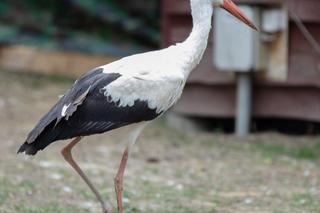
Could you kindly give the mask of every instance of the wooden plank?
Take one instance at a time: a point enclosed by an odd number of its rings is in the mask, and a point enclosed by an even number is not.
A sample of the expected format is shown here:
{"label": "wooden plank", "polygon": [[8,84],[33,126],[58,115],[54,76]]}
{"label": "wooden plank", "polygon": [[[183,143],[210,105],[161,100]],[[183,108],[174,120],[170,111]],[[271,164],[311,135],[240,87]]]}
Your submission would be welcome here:
{"label": "wooden plank", "polygon": [[292,119],[298,119],[319,122],[320,120],[320,102],[319,95],[320,89],[313,87],[282,87],[284,86],[276,87],[266,87],[256,86],[255,91],[253,109],[254,116],[261,117],[285,118]]}
{"label": "wooden plank", "polygon": [[191,10],[189,0],[164,0],[164,2],[163,9],[164,13],[169,14],[190,14]]}
{"label": "wooden plank", "polygon": [[243,4],[260,5],[268,6],[273,5],[271,6],[275,5],[279,5],[284,3],[286,1],[284,0],[235,0],[233,1],[237,4]]}
{"label": "wooden plank", "polygon": [[[179,15],[183,15],[190,14],[191,10],[190,5],[190,0],[163,0],[164,3],[162,8],[165,14],[168,14],[173,15],[171,14]],[[235,0],[233,1],[237,4],[242,4],[261,5],[267,6],[274,5],[279,5],[284,3],[284,0]]]}
{"label": "wooden plank", "polygon": [[[320,88],[310,87],[299,87],[260,85],[255,85],[253,96],[253,116],[256,118],[278,118],[297,119],[320,122],[320,101],[319,96]],[[204,117],[227,118],[233,118],[235,115],[235,86],[233,85],[214,86],[199,84],[187,84],[182,97],[174,108],[174,112],[186,115]]]}
{"label": "wooden plank", "polygon": [[[318,55],[315,51],[310,45],[302,34],[296,26],[293,23],[290,27],[290,55],[289,62],[290,70],[288,78],[288,82],[295,82],[295,83],[308,81],[310,85],[310,83],[320,85],[320,59]],[[313,24],[308,24],[306,25],[309,30],[314,37],[319,41],[320,35],[320,31],[319,24]]]}
{"label": "wooden plank", "polygon": [[293,0],[289,2],[289,7],[290,11],[295,13],[302,21],[307,22],[312,22],[319,23],[320,21],[320,17],[319,13],[320,9],[320,1],[318,0]]}
{"label": "wooden plank", "polygon": [[118,57],[110,56],[95,55],[72,52],[65,52],[49,50],[17,45],[18,46],[2,46],[0,49],[0,67],[7,70],[26,72],[34,72],[48,74],[59,74],[76,77],[85,72],[95,67],[112,62],[118,59]]}
{"label": "wooden plank", "polygon": [[178,102],[173,109],[176,113],[187,115],[197,116],[204,117],[212,117],[221,118],[230,117],[234,117],[235,107],[235,90],[234,86],[225,85],[221,86],[212,86],[201,84],[187,84],[184,90],[183,94],[181,98]]}
{"label": "wooden plank", "polygon": [[[308,22],[315,22],[319,23],[320,21],[319,11],[320,11],[320,0],[292,0],[288,1],[282,0],[233,0],[237,4],[244,4],[264,6],[275,6],[284,4],[288,4],[289,9],[293,12],[297,14],[303,21]],[[163,14],[170,15],[189,15],[191,10],[189,4],[189,0],[165,0],[162,8]]]}

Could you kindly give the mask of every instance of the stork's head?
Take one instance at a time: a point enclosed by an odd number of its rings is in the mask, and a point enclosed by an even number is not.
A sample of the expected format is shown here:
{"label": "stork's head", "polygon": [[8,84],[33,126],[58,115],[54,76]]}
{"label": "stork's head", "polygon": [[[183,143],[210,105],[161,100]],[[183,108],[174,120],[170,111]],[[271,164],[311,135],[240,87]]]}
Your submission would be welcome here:
{"label": "stork's head", "polygon": [[238,19],[246,24],[252,28],[256,30],[258,30],[256,26],[249,20],[239,8],[239,7],[234,4],[231,0],[211,0],[214,7],[220,7],[226,10],[233,15],[238,18]]}

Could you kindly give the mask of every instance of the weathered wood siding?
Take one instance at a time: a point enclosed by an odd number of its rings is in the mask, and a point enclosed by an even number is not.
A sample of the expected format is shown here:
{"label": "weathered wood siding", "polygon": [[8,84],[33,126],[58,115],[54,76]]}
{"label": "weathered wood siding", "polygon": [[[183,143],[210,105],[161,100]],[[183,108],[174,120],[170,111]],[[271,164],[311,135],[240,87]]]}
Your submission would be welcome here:
{"label": "weathered wood siding", "polygon": [[[310,120],[320,122],[320,59],[319,57],[296,26],[292,20],[289,24],[289,71],[287,80],[281,83],[265,79],[257,79],[254,86],[253,113],[255,117],[263,117],[286,118]],[[212,61],[213,45],[212,40],[210,40],[202,61],[196,70],[191,75],[181,100],[174,109],[177,113],[181,113],[186,115],[216,117],[234,117],[234,106],[235,94],[234,75],[229,73],[219,72],[213,65]],[[162,46],[164,47],[174,43],[183,41],[188,35],[191,29],[192,23],[190,12],[189,0],[162,0]],[[320,41],[320,0],[288,0],[288,7],[299,16],[315,38]],[[266,4],[281,3],[281,0],[235,0],[236,3],[249,3]]]}

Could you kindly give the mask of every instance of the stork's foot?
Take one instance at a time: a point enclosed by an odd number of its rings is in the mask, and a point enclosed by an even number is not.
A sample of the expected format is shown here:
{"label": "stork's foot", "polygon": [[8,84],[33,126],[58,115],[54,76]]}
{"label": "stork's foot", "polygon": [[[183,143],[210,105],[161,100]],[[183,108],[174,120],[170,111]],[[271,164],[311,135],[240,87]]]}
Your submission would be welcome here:
{"label": "stork's foot", "polygon": [[81,169],[78,165],[73,158],[71,150],[76,144],[80,142],[81,138],[82,137],[77,137],[72,141],[65,147],[63,148],[61,152],[64,158],[76,171],[89,187],[91,190],[95,195],[97,199],[100,203],[103,211],[103,213],[111,213],[113,212],[113,208],[111,204],[108,202],[104,202],[101,195],[86,175]]}
{"label": "stork's foot", "polygon": [[103,213],[113,213],[113,208],[111,204],[107,203],[101,203],[103,211]]}

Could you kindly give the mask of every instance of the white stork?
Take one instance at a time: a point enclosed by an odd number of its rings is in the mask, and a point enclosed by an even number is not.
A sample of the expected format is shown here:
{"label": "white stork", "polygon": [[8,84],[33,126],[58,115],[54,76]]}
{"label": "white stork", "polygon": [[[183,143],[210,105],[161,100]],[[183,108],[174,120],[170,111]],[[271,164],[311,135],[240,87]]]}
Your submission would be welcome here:
{"label": "white stork", "polygon": [[213,7],[222,7],[252,28],[257,29],[231,0],[190,0],[193,20],[193,28],[191,33],[185,41],[161,50],[129,56],[109,64],[98,67],[82,75],[75,83],[42,118],[30,133],[18,152],[24,152],[29,155],[35,155],[38,151],[43,149],[53,142],[60,140],[73,139],[61,152],[67,162],[72,166],[91,189],[101,204],[104,213],[109,213],[113,211],[110,202],[104,202],[98,191],[73,159],[71,149],[85,136],[102,133],[129,125],[131,130],[128,135],[128,143],[122,157],[118,172],[114,180],[118,207],[118,212],[123,213],[122,203],[123,177],[129,153],[140,133],[148,123],[161,115],[176,103],[182,92],[189,74],[199,63],[206,48],[211,25]]}

